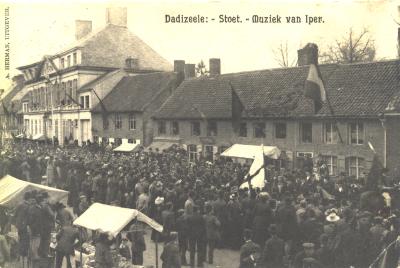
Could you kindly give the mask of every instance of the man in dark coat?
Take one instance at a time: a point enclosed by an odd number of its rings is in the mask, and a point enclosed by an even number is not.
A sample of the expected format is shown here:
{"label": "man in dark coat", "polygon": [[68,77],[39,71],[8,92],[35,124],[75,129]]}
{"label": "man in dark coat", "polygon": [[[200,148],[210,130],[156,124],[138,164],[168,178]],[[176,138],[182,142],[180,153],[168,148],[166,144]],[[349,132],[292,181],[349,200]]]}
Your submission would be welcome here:
{"label": "man in dark coat", "polygon": [[160,257],[163,263],[162,264],[162,268],[180,268],[181,266],[179,248],[177,239],[179,234],[175,232],[171,232],[169,236],[169,242],[166,243],[164,247],[163,251]]}
{"label": "man in dark coat", "polygon": [[220,232],[219,227],[220,229],[221,224],[216,216],[214,215],[213,210],[211,206],[206,206],[206,215],[204,215],[204,217],[206,228],[207,241],[208,249],[208,262],[209,264],[213,264],[214,249],[217,242],[220,238]]}
{"label": "man in dark coat", "polygon": [[188,248],[188,227],[187,223],[186,216],[183,209],[179,209],[181,210],[178,210],[178,217],[176,221],[176,227],[178,232],[178,236],[179,248],[181,259],[181,264],[186,266],[187,265],[186,256],[186,252]]}
{"label": "man in dark coat", "polygon": [[140,223],[136,222],[133,222],[129,229],[129,235],[128,237],[132,244],[131,247],[132,264],[137,265],[143,265],[143,253],[146,249],[146,246],[144,238],[144,230]]}
{"label": "man in dark coat", "polygon": [[41,195],[41,200],[40,204],[41,210],[41,221],[42,221],[40,234],[40,238],[39,255],[42,257],[48,257],[51,237],[51,232],[53,229],[55,225],[55,216],[53,211],[48,202],[48,198],[49,196],[47,192],[42,192]]}
{"label": "man in dark coat", "polygon": [[285,244],[283,240],[277,236],[277,227],[275,224],[271,224],[269,228],[268,229],[269,233],[272,237],[266,241],[262,255],[261,262],[262,262],[262,266],[268,268],[282,268],[284,267],[283,258],[284,260],[285,250]]}
{"label": "man in dark coat", "polygon": [[15,222],[18,233],[19,255],[23,257],[24,257],[28,256],[29,244],[28,222],[29,200],[31,196],[31,192],[26,192],[24,195],[24,200],[17,207],[15,213]]}
{"label": "man in dark coat", "polygon": [[72,268],[71,261],[71,257],[74,253],[74,249],[75,241],[80,238],[79,237],[79,233],[77,228],[73,227],[70,223],[66,223],[59,232],[56,237],[57,238],[56,255],[56,261],[55,268],[61,268],[64,257],[66,258],[67,262],[67,268]]}
{"label": "man in dark coat", "polygon": [[272,211],[267,201],[268,197],[268,193],[260,193],[259,197],[259,201],[256,203],[254,211],[253,232],[253,241],[259,245],[264,245],[266,240],[268,239],[268,231],[267,229],[269,225],[272,221]]}
{"label": "man in dark coat", "polygon": [[40,241],[40,236],[42,228],[43,219],[42,218],[42,212],[41,208],[36,199],[36,195],[39,194],[35,191],[32,191],[31,194],[29,201],[29,206],[27,223],[30,233],[30,237],[31,259],[33,260],[39,258],[39,252],[38,252]]}
{"label": "man in dark coat", "polygon": [[204,251],[206,240],[206,230],[204,218],[199,213],[199,207],[195,206],[193,208],[193,214],[188,215],[187,219],[188,231],[189,246],[190,256],[190,264],[193,268],[194,265],[196,252],[197,250],[197,261],[198,267],[202,267],[205,259],[205,249]]}
{"label": "man in dark coat", "polygon": [[260,246],[251,240],[252,234],[251,230],[247,229],[245,230],[244,231],[244,237],[245,243],[241,246],[240,253],[240,264],[239,268],[247,268],[254,267],[256,264],[260,256]]}
{"label": "man in dark coat", "polygon": [[[293,267],[296,268],[321,268],[323,267],[321,263],[317,260],[313,243],[303,243],[303,250],[296,254]],[[340,267],[345,267],[343,266],[337,266]]]}

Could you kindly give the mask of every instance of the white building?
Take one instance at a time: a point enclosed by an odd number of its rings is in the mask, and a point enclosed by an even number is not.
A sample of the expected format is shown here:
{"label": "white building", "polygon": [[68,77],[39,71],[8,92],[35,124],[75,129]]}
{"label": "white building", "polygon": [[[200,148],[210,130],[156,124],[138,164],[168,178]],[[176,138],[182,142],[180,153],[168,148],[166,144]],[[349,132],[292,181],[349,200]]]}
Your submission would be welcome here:
{"label": "white building", "polygon": [[[76,41],[73,45],[54,55],[44,56],[42,60],[18,68],[23,74],[26,81],[24,91],[28,93],[22,99],[22,108],[25,132],[26,136],[33,139],[56,138],[61,145],[65,141],[81,143],[93,139],[92,130],[91,114],[90,109],[99,103],[99,99],[103,99],[123,77],[131,73],[145,73],[157,71],[172,71],[172,66],[139,38],[127,29],[127,8],[113,8],[106,9],[106,26],[98,31],[92,32],[92,25],[91,21],[76,20]],[[81,88],[89,89],[81,92]]]}

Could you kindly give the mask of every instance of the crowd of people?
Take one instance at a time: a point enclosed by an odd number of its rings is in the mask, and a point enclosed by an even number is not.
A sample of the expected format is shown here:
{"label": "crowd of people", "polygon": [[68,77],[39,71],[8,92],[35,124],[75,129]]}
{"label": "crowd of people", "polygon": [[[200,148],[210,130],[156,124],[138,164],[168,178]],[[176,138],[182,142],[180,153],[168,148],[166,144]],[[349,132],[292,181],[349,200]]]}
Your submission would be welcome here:
{"label": "crowd of people", "polygon": [[[28,228],[32,244],[37,244],[37,255],[47,257],[51,231],[57,222],[62,233],[56,238],[68,245],[56,255],[58,262],[69,255],[78,232],[71,224],[73,218],[80,215],[94,202],[138,209],[163,225],[163,233],[152,232],[151,240],[166,243],[161,257],[164,267],[179,267],[186,265],[202,267],[205,263],[214,264],[214,251],[224,247],[240,251],[240,261],[238,267],[365,267],[378,262],[381,251],[394,244],[400,234],[400,213],[388,203],[380,209],[361,208],[360,197],[366,185],[366,180],[356,180],[341,173],[337,178],[330,177],[325,163],[321,160],[305,159],[302,169],[276,168],[273,164],[265,166],[265,187],[261,189],[252,187],[248,164],[217,156],[213,163],[201,158],[194,163],[189,163],[187,152],[177,145],[162,151],[141,149],[131,153],[114,153],[111,146],[87,145],[83,147],[73,146],[62,148],[29,142],[17,142],[0,153],[0,175],[8,174],[27,181],[44,184],[69,191],[67,204],[71,209],[59,204],[49,204],[47,193],[33,192],[26,193],[24,202],[12,213],[19,237],[19,254],[26,257]],[[143,265],[143,253],[146,249],[143,229],[134,221],[125,230],[128,235],[120,238],[119,246],[123,255],[132,259],[132,264]],[[99,236],[99,251],[104,251],[108,244],[107,237]],[[109,260],[102,260],[106,254],[98,260],[106,263],[104,267],[109,267]],[[248,187],[240,188],[245,178],[248,182]],[[397,265],[398,255],[389,260]],[[382,176],[387,180],[384,169]],[[126,247],[127,241],[132,246]]]}

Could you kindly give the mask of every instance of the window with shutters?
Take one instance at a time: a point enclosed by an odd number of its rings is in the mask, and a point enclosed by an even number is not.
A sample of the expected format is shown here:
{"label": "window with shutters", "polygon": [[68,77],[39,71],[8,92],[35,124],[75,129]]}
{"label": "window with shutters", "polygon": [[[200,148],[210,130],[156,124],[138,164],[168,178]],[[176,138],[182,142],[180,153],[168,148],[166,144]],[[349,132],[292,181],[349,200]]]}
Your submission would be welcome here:
{"label": "window with shutters", "polygon": [[71,105],[72,103],[72,98],[71,100],[72,96],[72,82],[71,80],[67,82],[67,94],[66,98],[67,102],[67,105]]}
{"label": "window with shutters", "polygon": [[171,124],[171,134],[174,135],[179,135],[179,122],[177,121],[172,121]]}
{"label": "window with shutters", "polygon": [[338,160],[337,156],[329,155],[322,155],[322,160],[327,166],[329,171],[329,175],[334,176],[338,175],[337,168],[337,164]]}
{"label": "window with shutters", "polygon": [[207,136],[217,136],[218,132],[217,123],[216,121],[208,121],[207,124]]}
{"label": "window with shutters", "polygon": [[201,135],[200,122],[196,121],[192,122],[191,123],[191,135],[194,136],[199,136]]}
{"label": "window with shutters", "polygon": [[189,162],[194,163],[192,162],[196,162],[198,153],[197,150],[197,145],[192,144],[187,146],[188,152]]}
{"label": "window with shutters", "polygon": [[121,129],[122,127],[122,118],[121,114],[115,114],[115,129]]}
{"label": "window with shutters", "polygon": [[303,122],[301,123],[300,124],[300,141],[303,143],[312,143],[312,123],[310,122]]}
{"label": "window with shutters", "polygon": [[254,137],[257,138],[264,138],[266,137],[265,133],[265,129],[266,127],[265,123],[255,123],[254,126]]}
{"label": "window with shutters", "polygon": [[165,135],[166,133],[166,122],[164,121],[158,121],[158,135]]}
{"label": "window with shutters", "polygon": [[128,118],[129,124],[129,130],[136,130],[136,119],[134,114],[129,114],[129,120]]}
{"label": "window with shutters", "polygon": [[357,179],[361,176],[364,171],[365,163],[364,158],[356,157],[348,157],[345,159],[345,163],[347,175],[356,177]]}
{"label": "window with shutters", "polygon": [[362,122],[352,122],[354,123],[349,123],[349,128],[348,126],[349,132],[348,130],[349,136],[349,144],[361,145],[364,144],[364,126]]}
{"label": "window with shutters", "polygon": [[275,123],[275,138],[280,139],[285,139],[287,134],[286,125],[286,123],[282,122],[277,122],[279,123]]}
{"label": "window with shutters", "polygon": [[77,94],[78,82],[77,84],[78,80],[76,79],[73,80],[72,89],[72,95],[71,95],[74,100],[77,100]]}
{"label": "window with shutters", "polygon": [[73,54],[73,65],[76,65],[77,63],[77,54],[75,51]]}
{"label": "window with shutters", "polygon": [[326,122],[328,123],[324,123],[323,127],[324,131],[324,142],[327,144],[337,144],[338,142],[338,136],[336,124],[333,122]]}
{"label": "window with shutters", "polygon": [[247,137],[248,133],[247,135],[247,124],[246,122],[242,122],[241,124],[240,122],[239,129],[239,137]]}

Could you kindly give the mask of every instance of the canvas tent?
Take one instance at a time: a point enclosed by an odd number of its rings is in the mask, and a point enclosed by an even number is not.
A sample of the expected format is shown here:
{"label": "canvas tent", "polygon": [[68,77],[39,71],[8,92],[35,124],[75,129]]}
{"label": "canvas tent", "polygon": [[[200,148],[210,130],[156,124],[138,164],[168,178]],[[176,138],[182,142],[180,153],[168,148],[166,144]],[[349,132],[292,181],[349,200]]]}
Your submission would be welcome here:
{"label": "canvas tent", "polygon": [[123,143],[112,151],[117,152],[130,152],[136,149],[141,144],[137,143]]}
{"label": "canvas tent", "polygon": [[60,201],[64,199],[68,196],[68,192],[63,190],[58,189],[42,185],[28,182],[18,179],[9,175],[7,175],[0,179],[0,206],[11,208],[15,207],[22,202],[24,194],[29,191],[35,190],[40,191],[44,191],[48,192],[50,201],[55,202]]}
{"label": "canvas tent", "polygon": [[110,234],[114,237],[131,221],[136,218],[139,221],[143,222],[147,224],[159,232],[163,232],[163,227],[152,219],[141,212],[137,210],[102,204],[100,203],[94,203],[79,217],[74,221],[74,225],[83,227],[88,229],[102,232]]}
{"label": "canvas tent", "polygon": [[[249,175],[255,174],[259,170],[259,173],[251,179],[251,183],[253,187],[259,187],[261,190],[265,185],[265,172],[263,168],[260,171],[259,169],[264,165],[264,155],[273,159],[278,159],[280,155],[280,149],[274,146],[264,146],[262,145],[258,146],[254,145],[234,144],[229,148],[222,153],[221,156],[242,158],[254,160],[251,166],[250,165]],[[239,187],[242,188],[248,187],[248,183],[245,182]]]}
{"label": "canvas tent", "polygon": [[[223,152],[220,156],[233,157],[251,159],[255,159],[256,155],[260,152],[262,146],[256,145],[234,144]],[[273,159],[278,159],[281,153],[278,147],[274,146],[263,146],[263,151],[264,155]]]}

